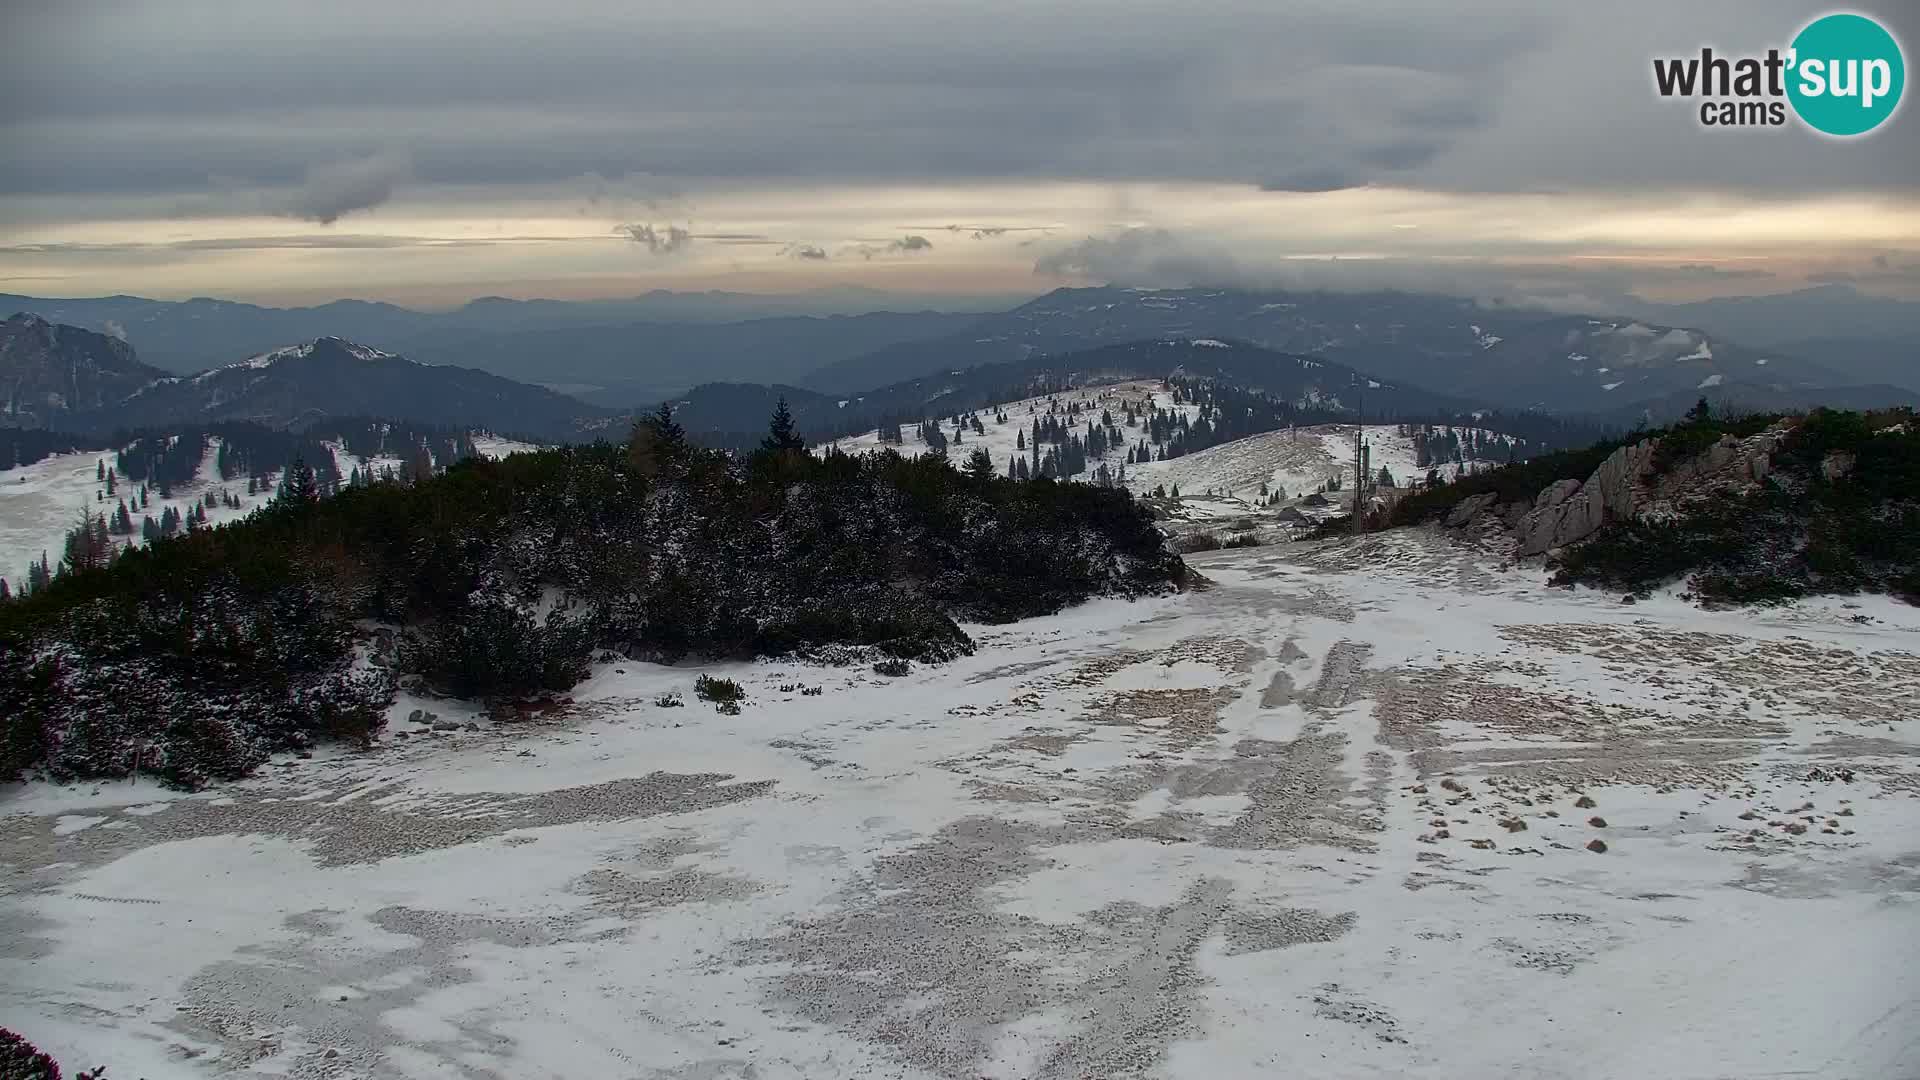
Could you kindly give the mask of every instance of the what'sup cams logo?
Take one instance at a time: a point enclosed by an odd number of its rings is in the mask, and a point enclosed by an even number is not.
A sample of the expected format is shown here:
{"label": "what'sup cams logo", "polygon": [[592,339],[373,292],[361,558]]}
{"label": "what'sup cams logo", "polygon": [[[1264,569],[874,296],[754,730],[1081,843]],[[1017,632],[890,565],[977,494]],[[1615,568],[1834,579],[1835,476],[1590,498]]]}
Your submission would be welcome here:
{"label": "what'sup cams logo", "polygon": [[1899,44],[1890,32],[1869,16],[1837,12],[1817,18],[1801,29],[1786,49],[1771,48],[1762,56],[1728,57],[1703,47],[1698,56],[1653,59],[1654,86],[1661,98],[1697,99],[1699,124],[1711,128],[1782,127],[1789,122],[1790,113],[1813,130],[1833,137],[1862,136],[1882,126],[1897,111],[1904,87],[1904,60]]}

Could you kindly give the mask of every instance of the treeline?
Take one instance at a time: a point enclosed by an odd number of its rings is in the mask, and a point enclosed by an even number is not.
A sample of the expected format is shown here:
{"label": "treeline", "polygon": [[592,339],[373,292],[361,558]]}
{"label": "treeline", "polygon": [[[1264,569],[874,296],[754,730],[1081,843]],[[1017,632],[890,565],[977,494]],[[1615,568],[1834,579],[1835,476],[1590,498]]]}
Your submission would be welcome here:
{"label": "treeline", "polygon": [[[637,424],[629,444],[560,448],[493,461],[468,457],[440,474],[321,493],[309,469],[297,468],[271,506],[236,524],[163,538],[105,564],[65,574],[28,597],[0,605],[0,771],[40,766],[55,777],[123,775],[136,766],[185,785],[244,774],[275,750],[301,747],[322,736],[366,737],[379,723],[397,677],[415,675],[450,693],[481,697],[563,690],[582,677],[596,648],[668,660],[690,655],[790,654],[828,645],[861,646],[896,660],[940,660],[972,649],[953,619],[1002,621],[1054,611],[1093,595],[1165,590],[1185,574],[1144,511],[1122,491],[1047,482],[1021,484],[957,470],[942,457],[811,455],[778,417],[763,449],[738,456],[694,447],[667,414]],[[382,666],[355,659],[365,645],[355,623],[371,619],[399,626],[398,647]]]}
{"label": "treeline", "polygon": [[0,470],[34,464],[56,454],[84,451],[99,451],[113,444],[106,438],[34,428],[0,427]]}

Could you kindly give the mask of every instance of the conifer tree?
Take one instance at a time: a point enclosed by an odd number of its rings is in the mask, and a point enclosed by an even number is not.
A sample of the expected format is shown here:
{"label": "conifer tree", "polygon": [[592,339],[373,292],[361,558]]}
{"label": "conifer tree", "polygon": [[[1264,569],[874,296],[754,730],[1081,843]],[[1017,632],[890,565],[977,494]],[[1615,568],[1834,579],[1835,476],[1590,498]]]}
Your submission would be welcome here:
{"label": "conifer tree", "polygon": [[[297,457],[286,471],[285,480],[276,500],[284,505],[311,505],[319,500],[319,492],[313,469],[305,463],[304,458]],[[199,520],[204,522],[204,505],[199,513]]]}
{"label": "conifer tree", "polygon": [[26,591],[30,593],[37,593],[44,589],[51,583],[52,577],[47,554],[44,550],[38,563],[30,563]]}
{"label": "conifer tree", "polygon": [[642,475],[650,477],[685,464],[688,458],[688,445],[683,428],[673,417],[672,404],[663,402],[655,412],[637,421],[630,434],[628,452],[635,469]]}
{"label": "conifer tree", "polygon": [[797,435],[791,412],[785,397],[780,396],[770,420],[768,435],[762,440],[761,449],[776,453],[802,451],[806,449],[806,441]]}

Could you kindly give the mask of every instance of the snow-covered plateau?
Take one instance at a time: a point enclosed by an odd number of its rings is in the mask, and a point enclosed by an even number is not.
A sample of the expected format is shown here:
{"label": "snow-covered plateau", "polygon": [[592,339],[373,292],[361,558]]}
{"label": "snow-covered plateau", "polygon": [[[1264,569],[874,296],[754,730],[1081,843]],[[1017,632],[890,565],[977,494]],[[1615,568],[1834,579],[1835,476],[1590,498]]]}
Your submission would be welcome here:
{"label": "snow-covered plateau", "polygon": [[[106,1063],[117,1080],[231,1076],[430,1078],[1235,1077],[1893,1078],[1920,1074],[1920,610],[1872,597],[1737,612],[1544,588],[1540,570],[1505,567],[1431,533],[1401,530],[1354,541],[1214,552],[1189,559],[1210,584],[1162,600],[1102,601],[1012,626],[974,627],[976,655],[902,676],[768,661],[694,668],[606,662],[557,710],[491,716],[454,701],[402,697],[375,749],[282,761],[252,780],[189,796],[138,783],[6,787],[0,798],[0,1019],[74,1068]],[[749,697],[740,715],[722,715],[690,692],[700,672],[740,680]]]}

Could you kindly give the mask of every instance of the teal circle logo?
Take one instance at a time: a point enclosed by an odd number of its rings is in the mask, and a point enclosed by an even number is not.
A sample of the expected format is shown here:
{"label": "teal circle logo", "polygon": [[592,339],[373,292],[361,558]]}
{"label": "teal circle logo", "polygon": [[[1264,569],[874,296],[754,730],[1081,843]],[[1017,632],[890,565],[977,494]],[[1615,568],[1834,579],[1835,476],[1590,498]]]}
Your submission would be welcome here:
{"label": "teal circle logo", "polygon": [[1794,110],[1805,124],[1827,135],[1846,137],[1868,133],[1889,118],[1898,107],[1904,87],[1904,60],[1896,39],[1876,21],[1858,14],[1839,13],[1819,17],[1801,30],[1791,43],[1792,57],[1787,93]]}

